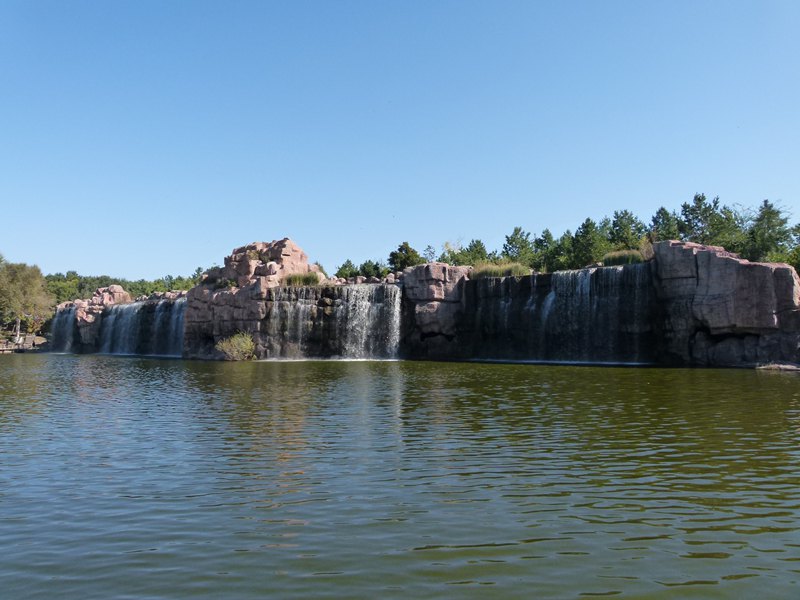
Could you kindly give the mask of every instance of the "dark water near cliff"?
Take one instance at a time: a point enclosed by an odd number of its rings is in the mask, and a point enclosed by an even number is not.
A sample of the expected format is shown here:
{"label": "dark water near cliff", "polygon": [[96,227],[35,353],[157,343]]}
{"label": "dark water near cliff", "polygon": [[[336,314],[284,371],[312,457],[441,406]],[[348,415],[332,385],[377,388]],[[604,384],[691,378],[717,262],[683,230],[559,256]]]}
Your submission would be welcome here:
{"label": "dark water near cliff", "polygon": [[19,355],[0,358],[0,588],[7,598],[387,598],[391,597],[566,598],[601,595],[637,598],[786,598],[798,596],[800,572],[800,380],[794,375],[745,371],[705,371],[386,362],[209,363],[94,356]]}

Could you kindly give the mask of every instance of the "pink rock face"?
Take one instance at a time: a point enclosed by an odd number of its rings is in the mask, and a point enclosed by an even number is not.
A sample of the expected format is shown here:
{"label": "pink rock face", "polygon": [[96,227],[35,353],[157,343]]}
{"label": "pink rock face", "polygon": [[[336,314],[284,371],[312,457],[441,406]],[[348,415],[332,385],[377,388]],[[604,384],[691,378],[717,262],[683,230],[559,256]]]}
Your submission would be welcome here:
{"label": "pink rock face", "polygon": [[659,296],[665,302],[667,318],[667,338],[671,352],[687,361],[714,364],[731,364],[768,359],[777,354],[790,361],[797,356],[797,349],[792,349],[793,332],[800,313],[800,278],[791,266],[781,263],[752,263],[718,247],[671,241],[654,244],[657,269],[657,285]]}
{"label": "pink rock face", "polygon": [[266,303],[271,289],[282,285],[288,275],[314,273],[320,283],[326,278],[317,265],[309,264],[307,254],[289,238],[284,239],[270,242],[256,242],[234,249],[230,256],[225,258],[223,267],[209,270],[201,280],[201,284],[188,292],[185,316],[184,343],[190,356],[197,356],[197,340],[220,339],[228,336],[238,330],[258,333],[261,320],[265,317]]}
{"label": "pink rock face", "polygon": [[288,238],[270,242],[256,242],[234,249],[232,253],[224,259],[224,267],[211,269],[204,274],[202,284],[216,284],[220,282],[233,282],[236,287],[246,287],[259,281],[259,285],[263,285],[261,278],[266,277],[267,284],[271,287],[279,286],[288,275],[296,274],[319,273],[319,266],[308,263],[308,258],[301,248]]}
{"label": "pink rock face", "polygon": [[467,266],[451,266],[445,263],[429,263],[405,269],[403,273],[403,281],[406,297],[415,302],[441,301],[446,302],[459,302],[461,298],[461,282],[469,278],[472,268]]}

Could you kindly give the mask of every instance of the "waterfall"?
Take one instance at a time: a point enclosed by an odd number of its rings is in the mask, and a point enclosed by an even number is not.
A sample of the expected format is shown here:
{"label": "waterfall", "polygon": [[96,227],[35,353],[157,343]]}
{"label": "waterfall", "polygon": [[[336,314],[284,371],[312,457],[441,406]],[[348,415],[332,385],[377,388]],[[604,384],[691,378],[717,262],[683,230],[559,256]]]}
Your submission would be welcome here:
{"label": "waterfall", "polygon": [[150,338],[150,346],[148,354],[167,356],[182,356],[183,341],[184,319],[186,303],[186,298],[180,298],[174,301],[165,299],[159,300],[156,306],[153,321],[152,334]]}
{"label": "waterfall", "polygon": [[51,326],[51,347],[53,352],[71,353],[76,333],[76,308],[72,306],[57,311],[53,319]]}
{"label": "waterfall", "polygon": [[119,354],[128,355],[137,354],[140,336],[140,324],[139,313],[144,305],[143,301],[134,303],[113,305],[106,309],[103,314],[101,327],[99,352],[107,354]]}
{"label": "waterfall", "polygon": [[345,332],[342,356],[346,358],[389,358],[396,357],[399,343],[399,324],[401,292],[398,286],[384,285],[361,284],[344,287],[343,304],[345,308],[337,313],[338,328]]}
{"label": "waterfall", "polygon": [[466,333],[459,343],[468,357],[542,361],[635,363],[652,361],[654,347],[651,328],[653,299],[650,264],[641,264],[566,271],[528,277],[485,279],[467,282],[472,289],[466,304]]}
{"label": "waterfall", "polygon": [[305,358],[310,357],[333,357],[354,359],[392,358],[397,356],[400,337],[401,289],[394,285],[359,284],[329,288],[307,287],[281,287],[271,289],[268,301],[268,316],[265,320],[259,338],[267,357]]}

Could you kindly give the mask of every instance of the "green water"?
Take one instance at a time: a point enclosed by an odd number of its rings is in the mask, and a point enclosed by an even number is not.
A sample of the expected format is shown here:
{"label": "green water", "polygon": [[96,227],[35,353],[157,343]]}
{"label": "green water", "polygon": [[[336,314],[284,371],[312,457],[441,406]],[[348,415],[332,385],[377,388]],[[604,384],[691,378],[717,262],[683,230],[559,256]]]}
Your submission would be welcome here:
{"label": "green water", "polygon": [[800,575],[800,379],[797,375],[748,371],[682,370],[392,362],[207,363],[94,356],[18,355],[0,357],[0,593],[3,598],[575,598],[607,595],[629,598],[797,598]]}

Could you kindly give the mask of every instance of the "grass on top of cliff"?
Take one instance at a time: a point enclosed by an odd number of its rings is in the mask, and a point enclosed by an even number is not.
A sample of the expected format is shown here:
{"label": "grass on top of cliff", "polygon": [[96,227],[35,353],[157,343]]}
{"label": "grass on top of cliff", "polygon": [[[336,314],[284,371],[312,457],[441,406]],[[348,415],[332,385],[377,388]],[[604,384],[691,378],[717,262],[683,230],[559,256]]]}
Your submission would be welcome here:
{"label": "grass on top of cliff", "polygon": [[476,264],[470,276],[471,279],[492,278],[514,276],[527,276],[531,274],[531,269],[522,264],[514,262],[497,264],[493,263],[480,263]]}
{"label": "grass on top of cliff", "polygon": [[255,358],[255,343],[251,334],[243,332],[239,332],[229,337],[218,341],[214,348],[224,355],[225,360],[238,361],[251,360]]}
{"label": "grass on top of cliff", "polygon": [[608,253],[602,257],[601,263],[605,266],[613,266],[635,264],[645,262],[645,258],[641,252],[637,250],[621,250]]}
{"label": "grass on top of cliff", "polygon": [[319,285],[319,280],[317,274],[312,272],[311,273],[295,274],[288,275],[284,280],[284,285],[292,287],[313,286]]}

